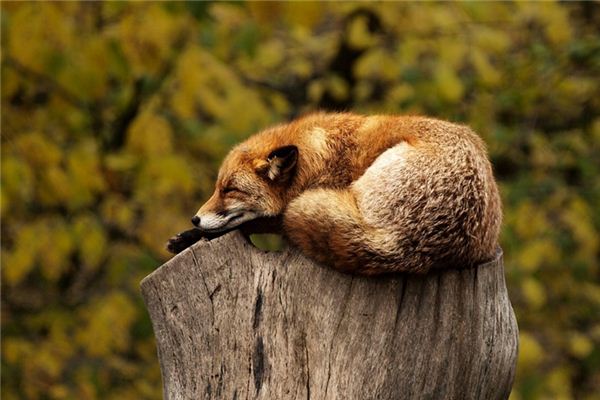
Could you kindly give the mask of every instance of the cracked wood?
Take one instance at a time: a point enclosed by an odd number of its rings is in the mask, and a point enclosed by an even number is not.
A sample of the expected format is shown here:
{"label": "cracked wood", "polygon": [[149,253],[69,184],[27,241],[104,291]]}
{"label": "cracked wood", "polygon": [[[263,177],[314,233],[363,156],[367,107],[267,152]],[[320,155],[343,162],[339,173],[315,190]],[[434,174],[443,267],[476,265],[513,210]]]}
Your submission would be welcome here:
{"label": "cracked wood", "polygon": [[437,271],[423,276],[391,275],[371,278],[346,275],[314,264],[293,249],[280,253],[265,253],[248,244],[240,233],[234,232],[209,242],[200,242],[169,261],[142,281],[142,292],[153,323],[162,374],[164,399],[505,399],[510,392],[515,370],[518,334],[515,317],[506,292],[501,254],[494,260],[473,269]]}

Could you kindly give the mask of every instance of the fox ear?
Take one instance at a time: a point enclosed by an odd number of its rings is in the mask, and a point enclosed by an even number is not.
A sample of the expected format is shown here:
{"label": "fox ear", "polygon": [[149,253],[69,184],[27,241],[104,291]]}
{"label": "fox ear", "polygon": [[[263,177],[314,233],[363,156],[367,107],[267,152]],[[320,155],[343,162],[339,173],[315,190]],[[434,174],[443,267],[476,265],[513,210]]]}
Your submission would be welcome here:
{"label": "fox ear", "polygon": [[276,181],[283,182],[288,180],[291,176],[297,163],[298,153],[298,148],[292,144],[287,146],[281,147],[271,152],[261,168],[266,177],[272,181]]}

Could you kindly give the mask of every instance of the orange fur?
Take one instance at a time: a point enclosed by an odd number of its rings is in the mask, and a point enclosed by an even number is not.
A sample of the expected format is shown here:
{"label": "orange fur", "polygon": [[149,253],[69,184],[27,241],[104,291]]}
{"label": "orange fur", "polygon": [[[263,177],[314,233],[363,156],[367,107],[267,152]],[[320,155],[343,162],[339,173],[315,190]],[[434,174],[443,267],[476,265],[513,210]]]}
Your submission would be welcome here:
{"label": "orange fur", "polygon": [[251,225],[254,220],[266,217],[282,217],[284,234],[309,257],[341,270],[369,274],[396,271],[424,272],[430,269],[452,265],[468,266],[491,258],[496,250],[501,217],[500,199],[483,142],[467,127],[425,117],[316,113],[260,132],[234,148],[225,159],[220,170],[214,194],[198,213],[200,227],[210,231],[230,229],[240,224]]}

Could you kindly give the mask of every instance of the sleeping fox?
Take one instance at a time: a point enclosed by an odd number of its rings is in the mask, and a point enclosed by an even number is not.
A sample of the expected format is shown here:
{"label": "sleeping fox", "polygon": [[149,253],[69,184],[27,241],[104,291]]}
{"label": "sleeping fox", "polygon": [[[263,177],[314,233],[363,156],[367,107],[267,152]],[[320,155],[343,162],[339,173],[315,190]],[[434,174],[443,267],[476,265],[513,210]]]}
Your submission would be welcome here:
{"label": "sleeping fox", "polygon": [[173,253],[179,252],[202,238],[212,238],[234,229],[244,228],[248,231],[279,231],[309,258],[342,271],[369,275],[396,271],[424,273],[431,269],[455,266],[467,267],[489,260],[495,255],[502,215],[500,198],[483,141],[468,127],[426,117],[381,115],[365,116],[348,113],[316,113],[264,130],[236,146],[225,158],[219,172],[214,193],[191,220],[196,227],[173,237],[166,246]]}

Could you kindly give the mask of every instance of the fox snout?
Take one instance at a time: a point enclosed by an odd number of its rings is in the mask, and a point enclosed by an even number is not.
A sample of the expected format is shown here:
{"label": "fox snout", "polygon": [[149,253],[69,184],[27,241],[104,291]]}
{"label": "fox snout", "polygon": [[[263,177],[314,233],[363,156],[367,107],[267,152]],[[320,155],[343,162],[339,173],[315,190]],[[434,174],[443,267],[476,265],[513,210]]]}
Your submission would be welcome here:
{"label": "fox snout", "polygon": [[209,212],[198,215],[192,217],[191,222],[202,231],[207,232],[219,232],[228,230],[236,227],[244,222],[257,218],[257,216],[255,212],[243,210],[229,210],[231,211]]}

